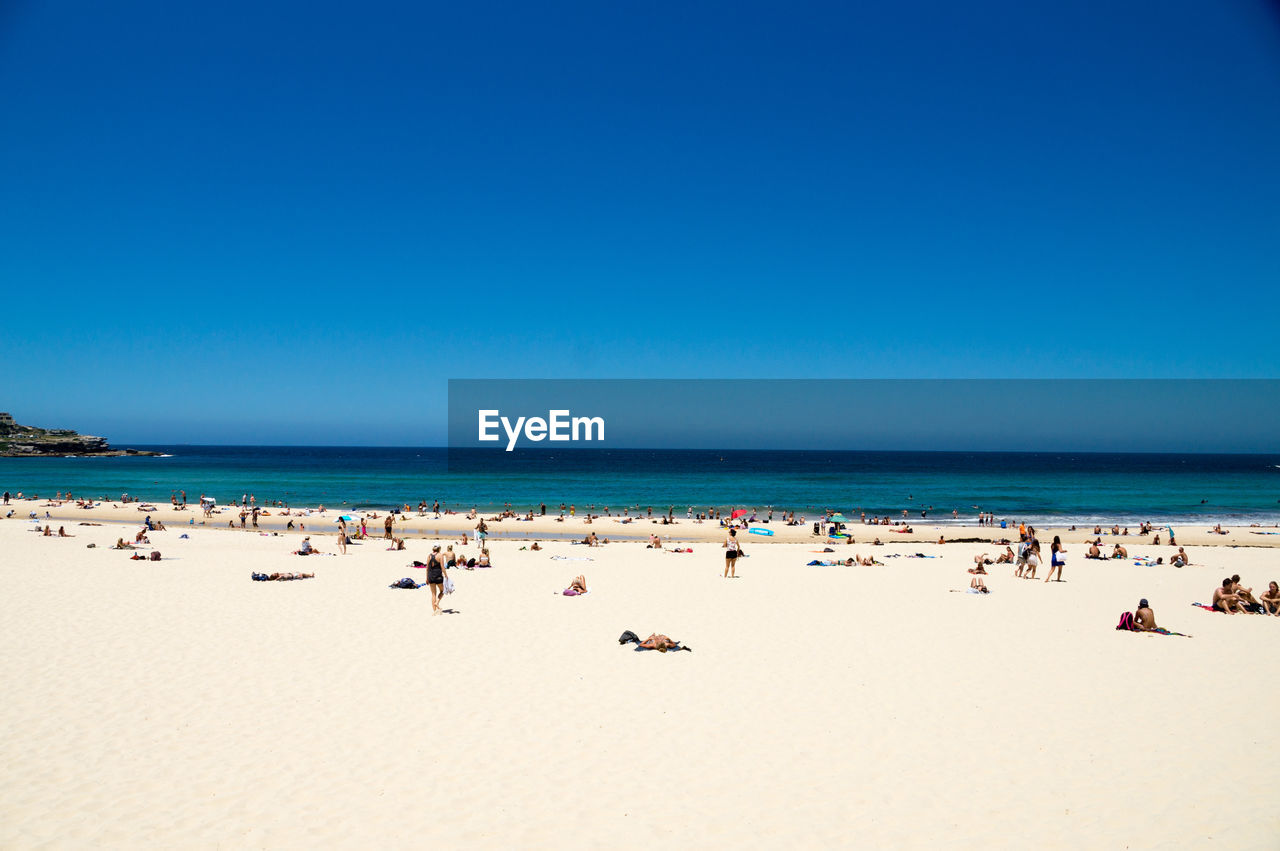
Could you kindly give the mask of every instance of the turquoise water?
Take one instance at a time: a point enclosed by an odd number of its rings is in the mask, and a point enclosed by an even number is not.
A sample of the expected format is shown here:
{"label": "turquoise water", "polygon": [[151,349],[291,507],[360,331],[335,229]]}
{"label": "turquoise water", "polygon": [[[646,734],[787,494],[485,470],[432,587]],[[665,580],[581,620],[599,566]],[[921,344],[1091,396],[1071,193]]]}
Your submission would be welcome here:
{"label": "turquoise water", "polygon": [[59,491],[115,499],[124,493],[150,500],[168,501],[172,492],[186,490],[190,503],[207,493],[225,504],[248,492],[261,502],[279,499],[295,505],[378,507],[439,501],[454,509],[513,507],[525,511],[545,502],[552,513],[563,502],[581,510],[676,509],[741,506],[810,512],[826,509],[919,519],[924,510],[931,522],[950,522],[952,509],[967,523],[980,508],[1001,517],[1063,522],[1211,521],[1277,523],[1280,516],[1280,456],[1167,454],[612,450],[578,450],[558,453],[418,448],[152,446],[167,457],[0,459],[0,489],[47,496]]}

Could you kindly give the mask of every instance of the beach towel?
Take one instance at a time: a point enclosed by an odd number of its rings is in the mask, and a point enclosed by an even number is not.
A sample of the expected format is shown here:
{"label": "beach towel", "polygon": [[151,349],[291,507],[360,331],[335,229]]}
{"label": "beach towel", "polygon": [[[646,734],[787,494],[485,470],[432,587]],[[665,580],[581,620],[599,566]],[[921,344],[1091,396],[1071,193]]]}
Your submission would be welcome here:
{"label": "beach towel", "polygon": [[572,588],[566,588],[561,592],[563,596],[582,596],[590,593],[589,585],[586,591],[578,591]]}
{"label": "beach towel", "polygon": [[1207,605],[1196,602],[1191,604],[1206,611],[1215,612],[1219,612],[1221,611],[1216,609],[1211,605]]}
{"label": "beach towel", "polygon": [[550,557],[552,560],[571,561],[594,561],[593,557],[571,557],[559,555],[554,555]]}

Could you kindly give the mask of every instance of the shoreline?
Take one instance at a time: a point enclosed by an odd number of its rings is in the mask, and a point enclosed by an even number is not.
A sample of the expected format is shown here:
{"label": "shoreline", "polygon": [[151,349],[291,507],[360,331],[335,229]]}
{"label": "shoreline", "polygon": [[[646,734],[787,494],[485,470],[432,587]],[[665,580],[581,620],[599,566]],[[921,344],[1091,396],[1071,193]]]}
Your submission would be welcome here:
{"label": "shoreline", "polygon": [[[105,523],[140,527],[148,514],[171,530],[196,528],[222,531],[261,532],[291,535],[336,536],[337,517],[345,515],[357,518],[350,531],[366,513],[369,539],[382,539],[387,511],[362,512],[348,508],[292,508],[287,511],[268,506],[255,529],[248,518],[244,529],[239,526],[239,508],[220,505],[208,519],[198,507],[174,508],[171,504],[129,503],[101,503],[89,508],[26,497],[11,500],[12,520],[37,523],[54,525]],[[566,516],[562,521],[550,514],[529,519],[496,517],[481,511],[474,520],[462,514],[411,513],[396,516],[393,534],[406,540],[446,540],[475,537],[475,525],[484,518],[491,540],[577,541],[594,532],[600,540],[648,542],[650,534],[672,543],[723,542],[729,530],[717,521],[697,521],[677,516],[673,523],[663,524],[659,519],[606,517],[592,519]],[[877,538],[883,546],[898,543],[936,544],[941,536],[950,544],[964,545],[969,538],[994,547],[1002,540],[1018,541],[1017,522],[1003,528],[950,521],[911,521],[907,526],[911,532],[901,532],[902,525],[844,524],[853,544],[841,541],[830,546],[871,546]],[[1196,546],[1280,548],[1280,526],[1223,525],[1224,534],[1217,534],[1200,523],[1174,526],[1179,545]],[[1167,525],[1156,525],[1152,535],[1138,535],[1132,527],[1129,535],[1111,535],[1109,525],[1095,535],[1093,528],[1032,524],[1043,542],[1059,535],[1066,544],[1082,544],[1101,538],[1100,548],[1139,546],[1158,550],[1160,554],[1177,549],[1167,544]],[[801,542],[828,545],[826,536],[812,534],[813,520],[807,518],[805,523],[789,526],[777,522],[751,526],[773,532],[772,536],[738,531],[744,546]],[[1159,546],[1152,544],[1155,534],[1162,538]]]}

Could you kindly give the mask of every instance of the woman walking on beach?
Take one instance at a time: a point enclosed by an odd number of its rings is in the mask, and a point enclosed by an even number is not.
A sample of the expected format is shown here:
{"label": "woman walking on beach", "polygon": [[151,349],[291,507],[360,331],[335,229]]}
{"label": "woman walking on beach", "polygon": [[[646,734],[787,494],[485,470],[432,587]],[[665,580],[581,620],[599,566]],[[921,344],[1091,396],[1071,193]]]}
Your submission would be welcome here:
{"label": "woman walking on beach", "polygon": [[1052,580],[1056,569],[1058,576],[1058,581],[1063,581],[1062,576],[1062,568],[1065,563],[1065,560],[1062,555],[1067,550],[1061,545],[1060,536],[1055,535],[1051,547],[1051,562],[1049,572],[1045,581],[1046,583]]}
{"label": "woman walking on beach", "polygon": [[427,563],[427,581],[431,594],[431,602],[434,616],[442,613],[440,604],[444,595],[444,583],[446,575],[446,569],[443,561],[440,556],[440,547],[437,543],[433,548]]}
{"label": "woman walking on beach", "polygon": [[736,578],[736,561],[740,553],[740,547],[736,537],[736,530],[730,529],[728,537],[725,544],[726,550],[726,563],[724,576],[728,578]]}

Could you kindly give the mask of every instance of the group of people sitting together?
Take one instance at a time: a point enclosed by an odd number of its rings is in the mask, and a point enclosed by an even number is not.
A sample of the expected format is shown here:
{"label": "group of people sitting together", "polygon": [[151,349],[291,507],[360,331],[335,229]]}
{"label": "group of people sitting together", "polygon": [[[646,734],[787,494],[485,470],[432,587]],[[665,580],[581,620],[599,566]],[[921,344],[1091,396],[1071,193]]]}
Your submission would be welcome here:
{"label": "group of people sitting together", "polygon": [[1237,574],[1223,579],[1221,586],[1214,591],[1211,609],[1230,614],[1242,613],[1267,614],[1280,616],[1280,588],[1275,581],[1271,581],[1267,591],[1258,598],[1253,597],[1252,589],[1241,586],[1241,577]]}

